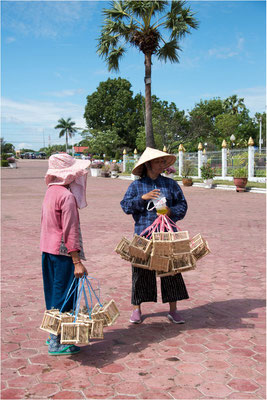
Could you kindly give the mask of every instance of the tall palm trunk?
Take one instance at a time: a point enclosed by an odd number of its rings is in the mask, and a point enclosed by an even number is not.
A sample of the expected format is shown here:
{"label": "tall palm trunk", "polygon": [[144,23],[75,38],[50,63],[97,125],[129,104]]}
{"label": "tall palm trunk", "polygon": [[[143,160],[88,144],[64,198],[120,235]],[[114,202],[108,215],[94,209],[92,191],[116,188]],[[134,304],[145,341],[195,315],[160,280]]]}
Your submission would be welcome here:
{"label": "tall palm trunk", "polygon": [[68,131],[66,131],[66,153],[68,153]]}
{"label": "tall palm trunk", "polygon": [[147,53],[146,55],[145,53],[145,115],[146,113],[145,118],[146,123],[145,127],[146,135],[146,147],[156,148],[155,147],[155,142],[153,133],[152,118],[152,111],[151,90],[151,53]]}

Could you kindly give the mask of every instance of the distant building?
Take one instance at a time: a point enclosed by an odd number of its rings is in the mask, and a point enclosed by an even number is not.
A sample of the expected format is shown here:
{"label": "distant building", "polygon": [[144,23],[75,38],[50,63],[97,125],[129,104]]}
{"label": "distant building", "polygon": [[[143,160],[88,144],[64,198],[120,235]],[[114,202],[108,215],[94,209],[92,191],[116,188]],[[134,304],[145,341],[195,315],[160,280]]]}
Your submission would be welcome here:
{"label": "distant building", "polygon": [[89,150],[89,147],[87,146],[88,147],[84,146],[74,146],[74,153],[76,154],[80,154],[80,155],[84,154],[84,150]]}

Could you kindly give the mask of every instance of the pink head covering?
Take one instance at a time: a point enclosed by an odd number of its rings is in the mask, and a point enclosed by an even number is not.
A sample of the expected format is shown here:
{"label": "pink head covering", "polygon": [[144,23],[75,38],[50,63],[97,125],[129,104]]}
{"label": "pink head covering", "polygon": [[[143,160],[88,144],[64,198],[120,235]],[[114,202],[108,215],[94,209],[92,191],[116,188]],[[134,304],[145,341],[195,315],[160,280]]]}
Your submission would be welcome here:
{"label": "pink head covering", "polygon": [[52,184],[63,185],[67,185],[74,181],[77,177],[87,174],[88,171],[86,170],[90,165],[91,162],[88,160],[84,160],[76,159],[66,153],[62,153],[58,154],[51,155],[49,159],[48,169],[45,177],[45,181],[48,186]]}
{"label": "pink head covering", "polygon": [[88,160],[84,160],[76,159],[65,153],[61,153],[50,156],[49,161],[49,166],[45,177],[45,181],[48,186],[55,185],[69,185],[71,191],[75,197],[79,208],[83,208],[87,206],[86,199],[86,187],[87,169],[90,165],[91,162]]}

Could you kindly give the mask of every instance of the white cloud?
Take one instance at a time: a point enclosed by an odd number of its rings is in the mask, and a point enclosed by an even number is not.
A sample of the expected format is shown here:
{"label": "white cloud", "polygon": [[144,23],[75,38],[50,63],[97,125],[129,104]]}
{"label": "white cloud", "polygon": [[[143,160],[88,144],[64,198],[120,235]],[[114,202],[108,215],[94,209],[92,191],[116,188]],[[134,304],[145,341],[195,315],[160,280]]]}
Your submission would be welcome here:
{"label": "white cloud", "polygon": [[7,123],[24,124],[29,125],[51,127],[52,129],[60,118],[72,118],[72,120],[76,122],[76,126],[85,127],[85,122],[83,118],[84,107],[70,102],[61,102],[60,104],[53,102],[43,102],[31,101],[19,102],[6,98],[2,98],[2,111],[3,121]]}
{"label": "white cloud", "polygon": [[84,1],[6,1],[2,3],[2,27],[6,28],[14,34],[25,35],[32,35],[36,37],[43,37],[54,38],[59,36],[71,34],[72,30],[75,29],[77,23],[85,25],[90,20],[92,15],[92,11],[96,6],[97,1],[88,1],[86,7],[83,6]]}
{"label": "white cloud", "polygon": [[14,42],[17,40],[13,37],[7,37],[5,41],[8,45],[9,44]]}
{"label": "white cloud", "polygon": [[211,57],[215,57],[221,59],[226,59],[234,57],[239,55],[242,53],[244,44],[244,38],[242,37],[238,37],[235,45],[227,47],[218,47],[212,48],[208,50],[208,55]]}
{"label": "white cloud", "polygon": [[49,96],[60,97],[70,97],[75,95],[78,94],[84,93],[84,89],[67,89],[65,90],[53,92],[48,92],[45,94],[51,95]]}
{"label": "white cloud", "polygon": [[240,98],[244,98],[244,102],[246,106],[250,111],[250,113],[254,115],[257,112],[265,112],[266,110],[266,88],[263,86],[257,86],[259,87],[246,88],[238,89],[234,91]]}

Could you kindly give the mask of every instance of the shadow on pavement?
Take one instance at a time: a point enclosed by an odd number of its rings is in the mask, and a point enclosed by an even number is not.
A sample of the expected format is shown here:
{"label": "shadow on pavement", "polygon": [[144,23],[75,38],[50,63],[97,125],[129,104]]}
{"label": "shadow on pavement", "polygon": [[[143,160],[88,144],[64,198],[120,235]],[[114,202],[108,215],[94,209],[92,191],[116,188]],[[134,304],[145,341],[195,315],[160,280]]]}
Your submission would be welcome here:
{"label": "shadow on pavement", "polygon": [[[161,316],[166,316],[166,312],[150,314],[144,314],[143,319],[144,323],[136,325],[131,325],[126,329],[110,330],[106,330],[104,340],[97,342],[92,342],[92,345],[84,347],[81,353],[74,358],[83,365],[92,366],[101,368],[127,356],[131,353],[139,353],[145,349],[150,347],[150,343],[159,343],[166,340],[178,337],[181,331],[188,331],[200,329],[227,329],[254,328],[254,323],[243,323],[241,319],[257,318],[258,314],[249,312],[255,309],[264,307],[266,303],[264,299],[231,299],[233,300],[220,301],[181,311],[182,316],[185,318],[186,323],[182,325],[171,324],[166,317],[166,322],[159,322],[145,323],[146,319]],[[177,341],[177,347],[179,347],[179,341]],[[176,348],[172,344],[171,348]]]}

